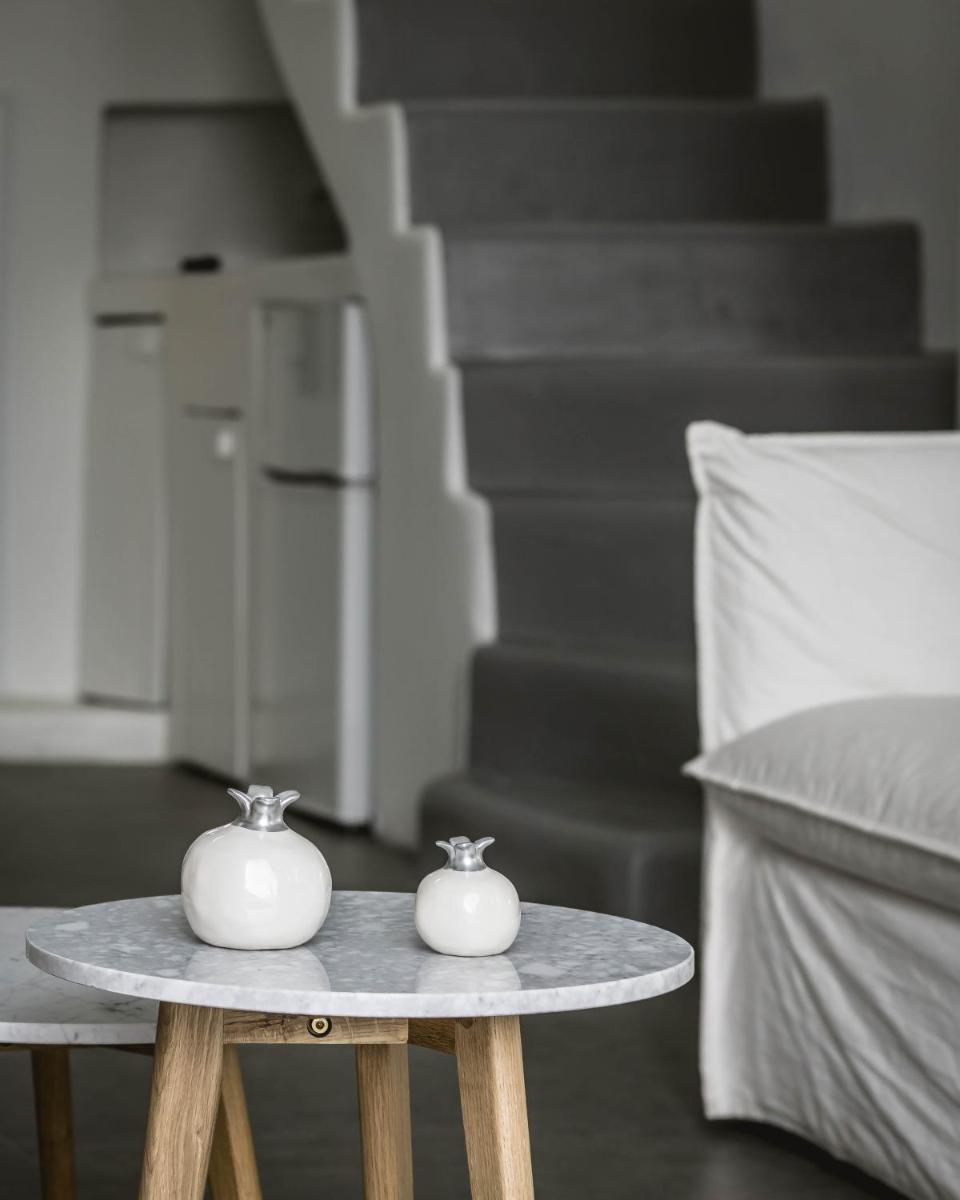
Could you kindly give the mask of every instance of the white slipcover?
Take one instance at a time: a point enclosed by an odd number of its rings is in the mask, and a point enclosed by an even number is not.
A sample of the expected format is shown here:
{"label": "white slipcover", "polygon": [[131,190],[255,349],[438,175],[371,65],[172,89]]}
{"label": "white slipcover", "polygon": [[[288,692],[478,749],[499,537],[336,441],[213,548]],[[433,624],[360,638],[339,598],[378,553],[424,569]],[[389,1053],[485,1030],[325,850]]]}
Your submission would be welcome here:
{"label": "white slipcover", "polygon": [[960,434],[748,437],[711,423],[689,430],[691,463],[698,490],[697,603],[702,739],[709,753],[692,768],[707,785],[701,1070],[707,1116],[764,1120],[798,1132],[922,1200],[960,1199],[960,891],[956,834],[960,804],[960,700],[897,701],[804,712],[831,701],[896,693],[960,693]]}
{"label": "white slipcover", "polygon": [[766,838],[709,787],[710,837],[705,902],[711,915],[709,934],[700,958],[702,990],[701,1065],[703,1100],[707,1117],[757,1119],[797,1132],[918,1200],[955,1200],[960,1194],[960,952],[960,918],[956,913],[865,881],[786,850]]}

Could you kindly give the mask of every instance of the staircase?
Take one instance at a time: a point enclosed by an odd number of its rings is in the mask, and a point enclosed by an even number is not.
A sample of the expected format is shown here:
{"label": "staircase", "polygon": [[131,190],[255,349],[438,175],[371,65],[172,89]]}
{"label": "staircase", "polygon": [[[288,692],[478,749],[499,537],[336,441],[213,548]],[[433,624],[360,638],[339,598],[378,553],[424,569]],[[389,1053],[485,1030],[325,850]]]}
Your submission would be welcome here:
{"label": "staircase", "polygon": [[[699,798],[678,773],[697,745],[691,568],[693,501],[682,447],[685,424],[707,416],[750,430],[934,429],[954,424],[954,361],[921,352],[918,237],[907,223],[840,225],[829,223],[825,112],[817,101],[767,103],[755,98],[753,7],[743,0],[487,0],[354,0],[355,95],[364,105],[400,104],[408,221],[439,230],[446,362],[454,366],[469,486],[486,499],[492,519],[497,636],[472,656],[468,767],[430,783],[422,807],[422,842],[460,832],[498,835],[497,865],[516,878],[524,896],[644,917],[692,933],[696,927],[700,829]],[[268,12],[290,0],[262,0]]]}

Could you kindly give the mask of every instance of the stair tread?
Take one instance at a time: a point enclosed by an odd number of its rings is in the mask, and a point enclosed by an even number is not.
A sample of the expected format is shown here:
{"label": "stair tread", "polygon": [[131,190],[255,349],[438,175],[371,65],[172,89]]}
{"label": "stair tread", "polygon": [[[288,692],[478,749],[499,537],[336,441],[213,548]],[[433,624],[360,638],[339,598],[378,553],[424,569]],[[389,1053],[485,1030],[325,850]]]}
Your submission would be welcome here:
{"label": "stair tread", "polygon": [[636,637],[620,634],[590,636],[581,632],[575,633],[545,629],[527,631],[505,626],[498,645],[544,657],[527,659],[527,663],[541,663],[578,672],[585,670],[606,672],[611,679],[634,680],[649,679],[676,689],[687,690],[695,687],[695,667],[692,653],[684,656],[671,647],[673,658],[664,657],[662,644],[655,652],[648,643]]}
{"label": "stair tread", "polygon": [[700,789],[681,776],[674,785],[627,787],[536,775],[505,775],[479,770],[470,770],[441,777],[429,786],[433,795],[457,791],[475,798],[523,806],[541,811],[546,819],[594,825],[600,823],[625,834],[635,833],[644,834],[658,830],[675,832],[680,836],[699,835],[702,821]]}
{"label": "stair tread", "polygon": [[739,352],[721,354],[707,350],[701,354],[668,354],[640,349],[593,347],[578,347],[563,355],[538,352],[516,355],[508,361],[492,361],[481,354],[463,354],[455,361],[461,371],[506,371],[541,370],[552,366],[566,374],[579,367],[592,371],[599,367],[617,367],[656,370],[774,370],[778,367],[815,371],[825,369],[842,371],[849,367],[873,367],[885,371],[913,371],[920,367],[944,367],[956,364],[955,350],[919,349],[910,354],[746,354]]}
{"label": "stair tread", "polygon": [[874,238],[880,235],[917,236],[917,227],[912,221],[893,219],[839,222],[813,221],[780,222],[776,221],[752,222],[573,222],[480,224],[446,225],[442,232],[445,239],[452,241],[556,242],[581,240],[660,241],[670,237],[687,240],[701,239],[746,238],[764,240],[786,237],[797,238]]}
{"label": "stair tread", "polygon": [[613,96],[518,96],[432,98],[405,100],[403,106],[405,112],[412,115],[469,113],[511,116],[519,112],[541,114],[579,112],[605,112],[654,113],[675,111],[712,114],[765,113],[772,114],[806,112],[820,115],[824,110],[824,101],[818,97],[779,99],[744,97],[670,97],[635,95]]}
{"label": "stair tread", "polygon": [[600,516],[621,513],[628,515],[635,513],[650,518],[661,516],[673,518],[690,516],[694,503],[693,497],[656,494],[616,492],[612,494],[591,494],[582,497],[575,493],[518,494],[500,493],[491,501],[498,515],[529,514],[541,508],[545,515],[561,514],[565,511],[580,513],[594,509]]}
{"label": "stair tread", "polygon": [[508,663],[522,661],[547,665],[568,666],[576,670],[586,669],[615,675],[655,679],[680,686],[686,686],[695,681],[695,668],[689,663],[680,662],[673,656],[659,656],[646,651],[633,640],[601,645],[567,639],[555,644],[541,644],[507,637],[480,647],[476,656]]}

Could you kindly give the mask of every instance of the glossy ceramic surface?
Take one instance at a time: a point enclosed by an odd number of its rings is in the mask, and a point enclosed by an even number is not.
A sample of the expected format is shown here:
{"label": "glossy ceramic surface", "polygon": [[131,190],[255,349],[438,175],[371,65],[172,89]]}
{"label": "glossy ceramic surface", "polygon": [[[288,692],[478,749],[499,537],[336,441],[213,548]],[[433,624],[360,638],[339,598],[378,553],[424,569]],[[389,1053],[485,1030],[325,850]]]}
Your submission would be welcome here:
{"label": "glossy ceramic surface", "polygon": [[417,932],[430,948],[441,954],[469,957],[498,955],[509,949],[516,939],[521,923],[520,901],[514,885],[502,874],[486,866],[476,869],[458,870],[448,866],[426,875],[419,886],[416,898],[415,917]]}
{"label": "glossy ceramic surface", "polygon": [[313,844],[288,828],[283,819],[284,810],[300,796],[295,790],[275,795],[271,786],[254,784],[245,792],[227,789],[242,811],[233,822],[202,834],[189,848],[182,863],[181,884],[184,911],[194,933],[209,944],[225,948],[248,950],[288,949],[302,944],[314,936],[327,916],[332,889],[330,871],[322,854]]}
{"label": "glossy ceramic surface", "polygon": [[328,914],[332,885],[329,869],[320,851],[310,842],[291,830],[260,832],[229,824],[201,835],[189,848],[182,867],[183,908],[194,934],[211,945],[242,950],[287,949],[312,939]]}

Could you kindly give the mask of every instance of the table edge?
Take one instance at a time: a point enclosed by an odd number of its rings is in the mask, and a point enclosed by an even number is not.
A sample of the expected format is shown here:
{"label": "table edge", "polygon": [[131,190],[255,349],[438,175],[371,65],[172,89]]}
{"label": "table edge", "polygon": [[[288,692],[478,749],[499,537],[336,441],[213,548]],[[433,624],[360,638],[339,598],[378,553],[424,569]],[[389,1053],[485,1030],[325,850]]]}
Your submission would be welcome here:
{"label": "table edge", "polygon": [[0,1045],[13,1046],[22,1044],[25,1048],[33,1045],[71,1047],[102,1047],[107,1048],[126,1045],[153,1045],[155,1041],[156,1022],[138,1022],[127,1025],[98,1024],[93,1022],[60,1023],[52,1022],[32,1023],[28,1021],[0,1021]]}
{"label": "table edge", "polygon": [[[488,1016],[534,1015],[618,1006],[654,998],[678,989],[691,980],[695,971],[695,951],[686,943],[690,952],[685,959],[662,970],[630,978],[563,987],[530,989],[521,992],[449,993],[406,993],[288,992],[286,1001],[280,989],[246,989],[243,1011],[408,1019],[477,1018]],[[79,963],[33,945],[27,936],[26,957],[40,969],[56,977],[114,993],[175,1004],[235,1009],[235,1002],[225,1003],[227,995],[235,996],[236,988],[231,985],[174,980]],[[189,999],[170,994],[179,989],[191,992]]]}

